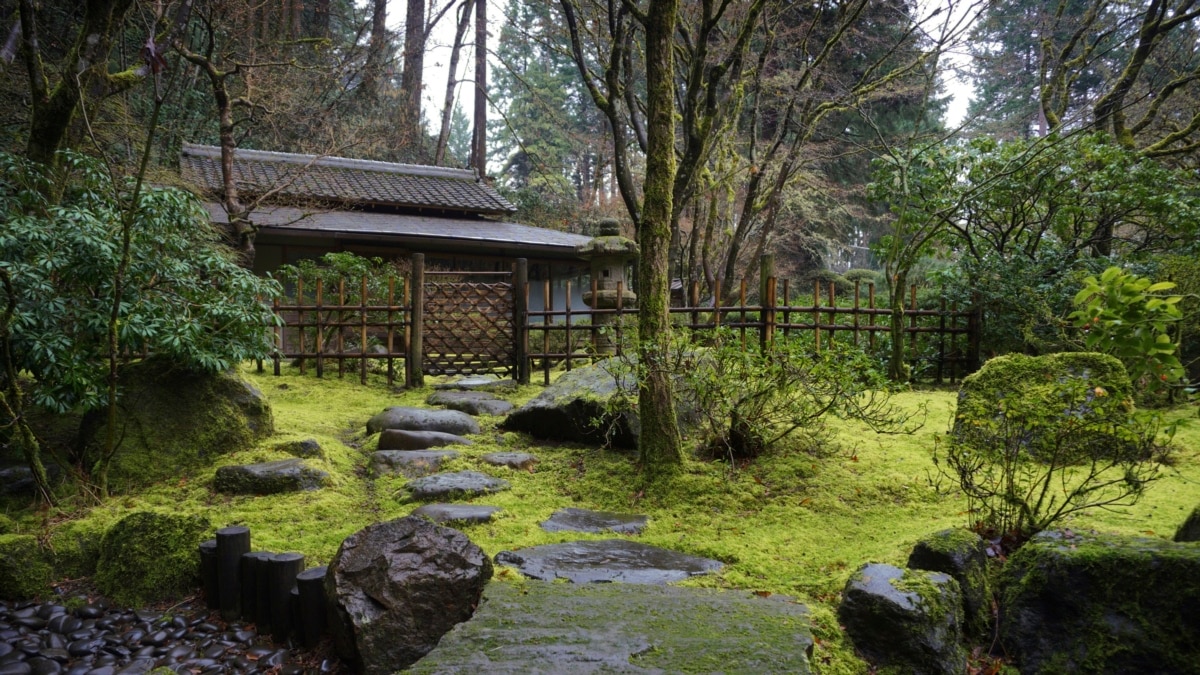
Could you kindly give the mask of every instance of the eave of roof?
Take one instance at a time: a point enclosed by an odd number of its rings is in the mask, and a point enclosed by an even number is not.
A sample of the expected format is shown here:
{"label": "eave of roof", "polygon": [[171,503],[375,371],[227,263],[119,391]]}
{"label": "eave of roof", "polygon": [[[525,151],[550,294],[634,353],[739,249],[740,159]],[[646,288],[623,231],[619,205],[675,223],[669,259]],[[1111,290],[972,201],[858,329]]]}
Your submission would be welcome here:
{"label": "eave of roof", "polygon": [[[427,209],[496,216],[513,213],[516,209],[493,188],[469,170],[300,154],[235,149],[234,179],[240,191],[258,196],[270,191],[279,199],[331,202],[361,207],[369,206],[416,210]],[[223,186],[219,147],[185,144],[181,156],[181,172],[185,180],[211,194],[221,194]]]}
{"label": "eave of roof", "polygon": [[[591,240],[587,236],[507,222],[478,219],[461,219],[410,215],[371,213],[352,211],[319,211],[288,207],[263,207],[252,212],[251,219],[258,227],[261,233],[300,236],[320,235],[394,242],[398,246],[410,247],[431,242],[481,251],[491,250],[497,254],[506,251],[520,251],[548,254],[564,258],[580,258],[576,249]],[[204,203],[214,222],[224,224],[229,221],[221,204]]]}

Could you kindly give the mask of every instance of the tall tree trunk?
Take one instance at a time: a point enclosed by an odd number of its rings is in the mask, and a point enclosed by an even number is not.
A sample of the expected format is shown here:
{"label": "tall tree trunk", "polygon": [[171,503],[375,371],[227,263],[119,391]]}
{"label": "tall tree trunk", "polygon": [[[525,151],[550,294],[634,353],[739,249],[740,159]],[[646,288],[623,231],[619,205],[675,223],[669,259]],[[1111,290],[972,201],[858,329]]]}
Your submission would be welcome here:
{"label": "tall tree trunk", "polygon": [[423,68],[426,40],[426,30],[425,19],[426,7],[425,0],[407,0],[403,69],[401,81],[402,103],[398,112],[400,117],[398,126],[406,137],[402,142],[410,147],[419,148],[422,134],[421,109],[421,98],[423,82]]}
{"label": "tall tree trunk", "polygon": [[476,5],[475,85],[474,116],[474,127],[471,154],[470,166],[476,169],[479,176],[486,176],[486,112],[487,98],[486,65],[487,43],[486,0],[477,0]]}
{"label": "tall tree trunk", "polygon": [[25,155],[30,159],[47,165],[53,163],[55,153],[61,146],[83,95],[108,78],[108,57],[113,37],[133,5],[132,0],[88,0],[85,5],[83,22],[68,53],[61,62],[71,75],[62,77],[54,87],[49,87],[38,44],[36,19],[33,0],[21,0],[19,5],[22,33],[22,50],[30,85],[31,124]]}
{"label": "tall tree trunk", "polygon": [[375,99],[378,95],[381,84],[388,48],[386,21],[387,0],[373,0],[372,26],[366,62],[363,68],[361,89],[366,97],[371,100]]}
{"label": "tall tree trunk", "polygon": [[466,29],[470,22],[473,0],[464,0],[459,13],[456,32],[450,58],[445,99],[441,119],[441,125],[435,155],[435,165],[443,165],[448,145],[451,120],[454,106],[457,70]]}
{"label": "tall tree trunk", "polygon": [[668,273],[672,238],[673,190],[676,169],[675,146],[674,64],[672,42],[679,0],[650,0],[645,19],[646,44],[647,110],[648,145],[642,214],[638,237],[641,254],[639,262],[639,365],[641,372],[638,407],[641,424],[638,454],[644,466],[650,473],[682,462],[681,440],[677,423],[671,375],[668,368],[670,341],[669,300],[670,286]]}

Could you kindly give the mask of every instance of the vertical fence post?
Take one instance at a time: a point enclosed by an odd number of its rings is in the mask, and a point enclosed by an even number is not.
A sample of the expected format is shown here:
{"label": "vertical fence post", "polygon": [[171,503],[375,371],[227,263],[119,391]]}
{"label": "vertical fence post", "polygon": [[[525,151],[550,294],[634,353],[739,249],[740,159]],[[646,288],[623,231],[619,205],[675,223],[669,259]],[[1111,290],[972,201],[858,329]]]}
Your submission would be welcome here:
{"label": "vertical fence post", "polygon": [[513,287],[514,299],[514,312],[515,372],[517,381],[522,385],[529,384],[530,378],[530,368],[528,352],[528,260],[520,257],[516,262]]}
{"label": "vertical fence post", "polygon": [[305,341],[304,337],[305,333],[305,320],[303,282],[303,278],[298,277],[296,285],[297,326],[300,375],[302,376],[306,375]]}
{"label": "vertical fence post", "polygon": [[760,317],[760,347],[764,353],[773,342],[775,327],[775,264],[774,255],[766,254],[760,258],[760,272],[759,276],[760,286],[759,293]]}
{"label": "vertical fence post", "polygon": [[817,353],[821,352],[821,329],[820,325],[821,287],[819,278],[814,278],[813,299],[813,305],[812,310],[814,333],[814,346]]}
{"label": "vertical fence post", "polygon": [[387,381],[389,388],[393,386],[394,382],[394,359],[392,355],[394,351],[394,338],[395,334],[393,309],[395,305],[395,299],[394,295],[395,285],[395,281],[394,277],[389,276],[388,280],[386,326],[387,334],[386,338],[387,358]]}
{"label": "vertical fence post", "polygon": [[278,297],[273,299],[273,308],[277,323],[273,328],[275,340],[275,347],[273,355],[273,372],[275,376],[280,376],[281,372],[281,352],[285,349],[284,341],[284,337],[286,333],[286,324],[283,320],[280,308],[280,302]]}
{"label": "vertical fence post", "polygon": [[915,366],[918,356],[918,339],[917,288],[915,283],[910,285],[910,307],[912,311],[910,317],[910,356]]}
{"label": "vertical fence post", "polygon": [[368,331],[367,327],[368,323],[368,283],[367,276],[364,274],[361,279],[360,300],[360,382],[365,385],[367,382],[367,353]]}
{"label": "vertical fence post", "polygon": [[424,387],[423,368],[423,333],[424,275],[424,254],[416,253],[412,257],[410,322],[410,337],[406,362],[406,386],[415,388]]}
{"label": "vertical fence post", "polygon": [[322,310],[323,300],[323,280],[319,277],[316,281],[315,310],[315,322],[316,334],[315,338],[316,344],[315,348],[316,358],[316,374],[318,378],[322,378],[324,366],[323,359],[324,343]]}
{"label": "vertical fence post", "polygon": [[565,353],[566,371],[570,372],[572,368],[573,345],[571,327],[572,322],[571,307],[571,283],[569,279],[565,283],[565,302],[564,306],[565,314]]}

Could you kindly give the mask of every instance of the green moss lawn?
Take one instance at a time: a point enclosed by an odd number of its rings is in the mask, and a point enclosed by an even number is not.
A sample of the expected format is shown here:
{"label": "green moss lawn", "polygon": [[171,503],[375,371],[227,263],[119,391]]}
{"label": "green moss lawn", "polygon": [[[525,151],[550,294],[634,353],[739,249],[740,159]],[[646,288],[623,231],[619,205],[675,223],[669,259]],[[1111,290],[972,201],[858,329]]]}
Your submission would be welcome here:
{"label": "green moss lawn", "polygon": [[[513,490],[474,500],[503,508],[492,523],[462,529],[491,556],[503,550],[594,536],[543,532],[538,525],[555,510],[567,506],[648,514],[651,522],[638,541],[725,561],[723,572],[686,582],[697,586],[740,589],[794,596],[812,607],[818,641],[814,665],[824,673],[866,672],[836,625],[835,610],[841,589],[852,570],[868,560],[903,565],[914,542],[925,534],[970,522],[965,503],[949,479],[940,478],[931,457],[936,437],[946,432],[955,405],[953,389],[906,392],[897,398],[904,407],[929,406],[926,425],[913,435],[881,436],[862,426],[834,421],[832,439],[814,448],[798,443],[734,470],[728,464],[689,461],[676,476],[651,484],[643,483],[629,455],[574,445],[543,444],[494,428],[499,419],[483,419],[483,431],[447,470],[477,469],[510,480]],[[289,369],[280,378],[244,366],[243,374],[266,394],[274,410],[277,434],[250,450],[224,457],[211,466],[131,494],[117,496],[96,507],[43,514],[12,509],[6,514],[19,532],[62,537],[67,532],[99,532],[132,511],[188,512],[206,517],[216,526],[249,525],[254,549],[304,552],[310,566],[328,562],[345,536],[372,522],[406,515],[418,505],[401,500],[402,478],[366,479],[365,464],[377,438],[365,434],[365,422],[373,414],[390,405],[422,405],[428,391],[394,393],[381,383],[362,387],[356,377],[316,379]],[[1193,406],[1168,413],[1177,423],[1175,462],[1137,505],[1121,511],[1088,513],[1068,521],[1069,527],[1170,537],[1200,500],[1200,421]],[[275,445],[312,437],[322,445],[324,456],[306,462],[333,475],[332,486],[315,492],[259,497],[232,497],[213,493],[209,487],[218,466],[287,458]],[[480,455],[498,450],[534,452],[541,461],[531,473],[483,465]],[[540,388],[530,385],[509,398],[517,404],[537,394]],[[514,572],[500,568],[498,578],[513,578]]]}

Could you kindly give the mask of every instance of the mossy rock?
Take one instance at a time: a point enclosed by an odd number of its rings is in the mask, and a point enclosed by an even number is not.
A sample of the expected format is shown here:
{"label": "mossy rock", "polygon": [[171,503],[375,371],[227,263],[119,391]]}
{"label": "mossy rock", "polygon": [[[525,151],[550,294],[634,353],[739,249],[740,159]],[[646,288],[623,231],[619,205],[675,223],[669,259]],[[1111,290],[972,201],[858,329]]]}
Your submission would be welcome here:
{"label": "mossy rock", "polygon": [[894,669],[898,672],[956,675],[965,672],[968,657],[962,645],[962,597],[957,583],[949,574],[920,570],[903,570],[887,564],[869,563],[858,569],[847,582],[838,611],[839,619],[857,649],[876,665]]}
{"label": "mossy rock", "polygon": [[1062,436],[1054,423],[1047,424],[1044,417],[1037,419],[1040,429],[1028,428],[1021,432],[1008,428],[1013,424],[1030,424],[1028,411],[1060,411],[1063,424],[1071,424],[1077,435],[1071,442],[1093,456],[1113,456],[1130,451],[1130,440],[1117,432],[1127,427],[1133,409],[1133,389],[1125,369],[1119,360],[1105,354],[1081,352],[1032,356],[1013,354],[990,359],[980,370],[964,379],[959,392],[957,409],[951,434],[954,440],[984,450],[999,443],[999,436],[1004,433],[1021,433],[1020,443],[1035,458],[1049,455]]}
{"label": "mossy rock", "polygon": [[1174,542],[1195,542],[1200,541],[1200,507],[1197,507],[1177,530],[1174,537]]}
{"label": "mossy rock", "polygon": [[31,535],[3,534],[0,538],[0,599],[21,600],[50,593],[53,570],[39,544],[36,537]]}
{"label": "mossy rock", "polygon": [[0,513],[0,535],[17,533],[18,529],[18,523],[6,515]]}
{"label": "mossy rock", "polygon": [[103,528],[88,520],[75,520],[65,522],[54,528],[50,535],[50,547],[53,551],[52,561],[55,578],[75,578],[93,576],[96,572],[100,557],[101,548],[105,532]]}
{"label": "mossy rock", "polygon": [[999,633],[1004,652],[1014,657],[1022,673],[1094,672],[1117,673],[1153,672],[1196,673],[1200,616],[1200,544],[1175,543],[1156,538],[1085,534],[1050,530],[1037,535],[1011,557],[999,577],[1000,619]]}
{"label": "mossy rock", "polygon": [[95,579],[98,589],[119,605],[135,606],[180,597],[192,591],[197,586],[199,570],[198,544],[210,536],[213,529],[206,517],[136,512],[116,523],[104,536]]}
{"label": "mossy rock", "polygon": [[989,634],[991,622],[991,592],[987,570],[988,563],[987,544],[980,536],[969,530],[961,528],[950,528],[925,537],[916,544],[908,559],[907,568],[941,572],[949,575],[957,581],[962,592],[964,617],[964,631],[969,635],[981,638]]}
{"label": "mossy rock", "polygon": [[[122,394],[118,406],[118,436],[121,440],[110,471],[110,488],[119,491],[179,476],[220,456],[251,447],[274,432],[273,419],[269,404],[256,389],[233,373],[200,373],[177,369],[165,359],[154,358],[128,366],[121,373]],[[93,458],[106,439],[106,411],[97,411],[85,417],[80,432],[80,444],[89,458]]]}

